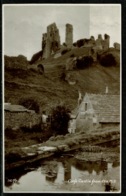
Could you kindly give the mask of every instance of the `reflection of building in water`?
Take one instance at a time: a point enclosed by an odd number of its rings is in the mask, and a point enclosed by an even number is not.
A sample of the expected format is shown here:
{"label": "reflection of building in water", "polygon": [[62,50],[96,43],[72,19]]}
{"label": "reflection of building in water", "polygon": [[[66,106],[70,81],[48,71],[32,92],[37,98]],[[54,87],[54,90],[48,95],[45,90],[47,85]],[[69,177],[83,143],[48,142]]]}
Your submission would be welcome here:
{"label": "reflection of building in water", "polygon": [[64,181],[67,181],[71,179],[71,163],[67,162],[69,161],[65,161],[61,164],[63,164],[64,170]]}
{"label": "reflection of building in water", "polygon": [[54,177],[51,172],[51,175],[46,174],[46,179],[45,177],[46,181],[52,182],[56,182],[55,181],[57,178],[57,173]]}
{"label": "reflection of building in water", "polygon": [[107,169],[107,162],[103,161],[96,162],[86,161],[82,161],[76,160],[73,164],[75,168],[81,171],[88,171],[90,175],[91,173],[92,175],[93,171],[95,171],[97,175],[101,172],[99,171],[106,171]]}
{"label": "reflection of building in water", "polygon": [[46,162],[45,164],[41,169],[42,173],[46,174],[45,175],[45,179],[48,181],[53,182],[56,180],[58,172],[58,162],[54,161],[49,161],[51,162]]}

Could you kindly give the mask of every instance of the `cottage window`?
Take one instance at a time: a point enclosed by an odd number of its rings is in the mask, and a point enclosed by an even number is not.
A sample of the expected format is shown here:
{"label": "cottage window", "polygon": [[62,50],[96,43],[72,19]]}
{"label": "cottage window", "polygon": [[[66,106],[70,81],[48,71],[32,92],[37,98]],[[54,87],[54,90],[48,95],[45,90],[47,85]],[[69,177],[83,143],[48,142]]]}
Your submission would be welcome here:
{"label": "cottage window", "polygon": [[85,103],[85,111],[87,111],[87,103]]}

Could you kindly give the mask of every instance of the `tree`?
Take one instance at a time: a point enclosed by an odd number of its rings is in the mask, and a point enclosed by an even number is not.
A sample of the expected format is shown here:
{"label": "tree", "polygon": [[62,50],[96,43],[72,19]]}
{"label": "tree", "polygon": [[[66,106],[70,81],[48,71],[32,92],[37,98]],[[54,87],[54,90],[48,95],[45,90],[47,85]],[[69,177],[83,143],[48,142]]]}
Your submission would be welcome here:
{"label": "tree", "polygon": [[70,118],[69,112],[70,113],[69,109],[68,109],[64,106],[58,106],[52,110],[51,115],[51,127],[52,131],[56,133],[57,134],[66,134],[68,131],[68,125]]}
{"label": "tree", "polygon": [[117,63],[115,58],[113,54],[109,53],[111,54],[106,54],[100,57],[100,64],[103,66],[107,67],[112,66],[116,66]]}
{"label": "tree", "polygon": [[92,56],[85,56],[80,59],[77,59],[76,67],[79,69],[84,69],[91,66],[93,64],[93,60]]}

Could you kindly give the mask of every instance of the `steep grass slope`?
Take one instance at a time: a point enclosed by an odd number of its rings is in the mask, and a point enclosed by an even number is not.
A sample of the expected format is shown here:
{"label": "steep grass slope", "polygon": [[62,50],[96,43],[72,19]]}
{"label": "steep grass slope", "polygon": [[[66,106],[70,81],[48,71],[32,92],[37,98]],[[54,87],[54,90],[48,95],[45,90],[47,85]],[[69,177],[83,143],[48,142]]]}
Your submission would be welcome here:
{"label": "steep grass slope", "polygon": [[[60,78],[61,74],[65,69],[65,61],[71,54],[75,54],[75,56],[79,56],[85,53],[86,55],[86,51],[83,47],[79,49],[75,49],[71,51],[56,59],[52,58],[52,57],[46,60],[37,62],[43,64],[45,68],[45,75],[42,75],[33,70],[13,69],[7,69],[5,72],[5,102],[10,102],[14,104],[18,104],[20,99],[31,98],[35,99],[39,103],[41,110],[45,110],[49,111],[55,106],[63,103],[67,106],[72,110],[77,106],[78,90],[79,88],[84,96],[85,92],[91,93],[105,93],[106,86],[109,86],[109,94],[120,94],[120,67],[118,66],[108,67],[104,67],[98,64],[94,64],[92,67],[81,70],[68,71],[70,74],[77,82],[75,85],[70,85],[66,82],[62,81]],[[115,54],[118,61],[119,61],[119,52],[113,51]],[[35,66],[37,65],[33,65],[33,67]]]}

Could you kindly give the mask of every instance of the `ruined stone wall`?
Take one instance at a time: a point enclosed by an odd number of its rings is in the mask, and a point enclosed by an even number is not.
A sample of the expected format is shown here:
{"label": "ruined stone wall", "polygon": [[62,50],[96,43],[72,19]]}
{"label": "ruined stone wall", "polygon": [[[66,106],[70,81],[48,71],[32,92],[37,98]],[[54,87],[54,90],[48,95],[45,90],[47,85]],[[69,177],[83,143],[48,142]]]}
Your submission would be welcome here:
{"label": "ruined stone wall", "polygon": [[115,49],[120,50],[120,44],[115,42],[114,44],[113,44]]}
{"label": "ruined stone wall", "polygon": [[32,127],[34,125],[39,124],[39,123],[41,119],[40,115],[36,114],[37,113],[23,112],[13,112],[5,111],[5,128],[9,127],[13,128],[17,127],[21,127],[25,126],[28,127]]}
{"label": "ruined stone wall", "polygon": [[47,33],[44,33],[43,35],[42,42],[43,58],[47,58],[51,56],[50,55],[56,52],[60,47],[60,38],[59,31],[55,23],[52,24],[48,26],[47,27]]}
{"label": "ruined stone wall", "polygon": [[69,46],[71,48],[73,45],[73,26],[70,24],[66,24],[66,33],[65,42],[68,48]]}
{"label": "ruined stone wall", "polygon": [[97,48],[93,47],[92,48],[90,54],[92,57],[95,63],[97,60]]}
{"label": "ruined stone wall", "polygon": [[106,34],[104,35],[104,39],[103,39],[101,34],[99,34],[97,40],[96,38],[96,42],[95,47],[99,50],[105,50],[109,49],[110,43],[110,36]]}
{"label": "ruined stone wall", "polygon": [[[53,23],[48,26],[47,27],[47,32],[43,34],[42,39],[42,44],[43,58],[47,58],[51,56],[51,55],[56,53],[61,48],[60,41],[59,29],[57,27],[55,23]],[[101,34],[99,34],[97,39],[95,40],[94,36],[91,36],[90,39],[83,39],[79,40],[75,43],[74,44],[79,47],[92,47],[94,51],[93,52],[92,54],[94,59],[96,60],[97,52],[99,50],[106,50],[109,48],[110,44],[110,36],[106,34],[104,35],[104,39],[103,39]],[[65,44],[67,48],[72,48],[73,46],[73,26],[70,24],[66,24],[66,31]],[[119,46],[117,44],[113,47],[119,48]]]}
{"label": "ruined stone wall", "polygon": [[99,48],[99,50],[103,49],[102,42],[103,44],[103,39],[101,34],[99,34],[97,39],[96,40],[96,44],[95,44],[98,50]]}
{"label": "ruined stone wall", "polygon": [[110,36],[106,34],[104,36],[104,41],[103,39],[102,46],[103,50],[108,50],[109,49],[110,41]]}

